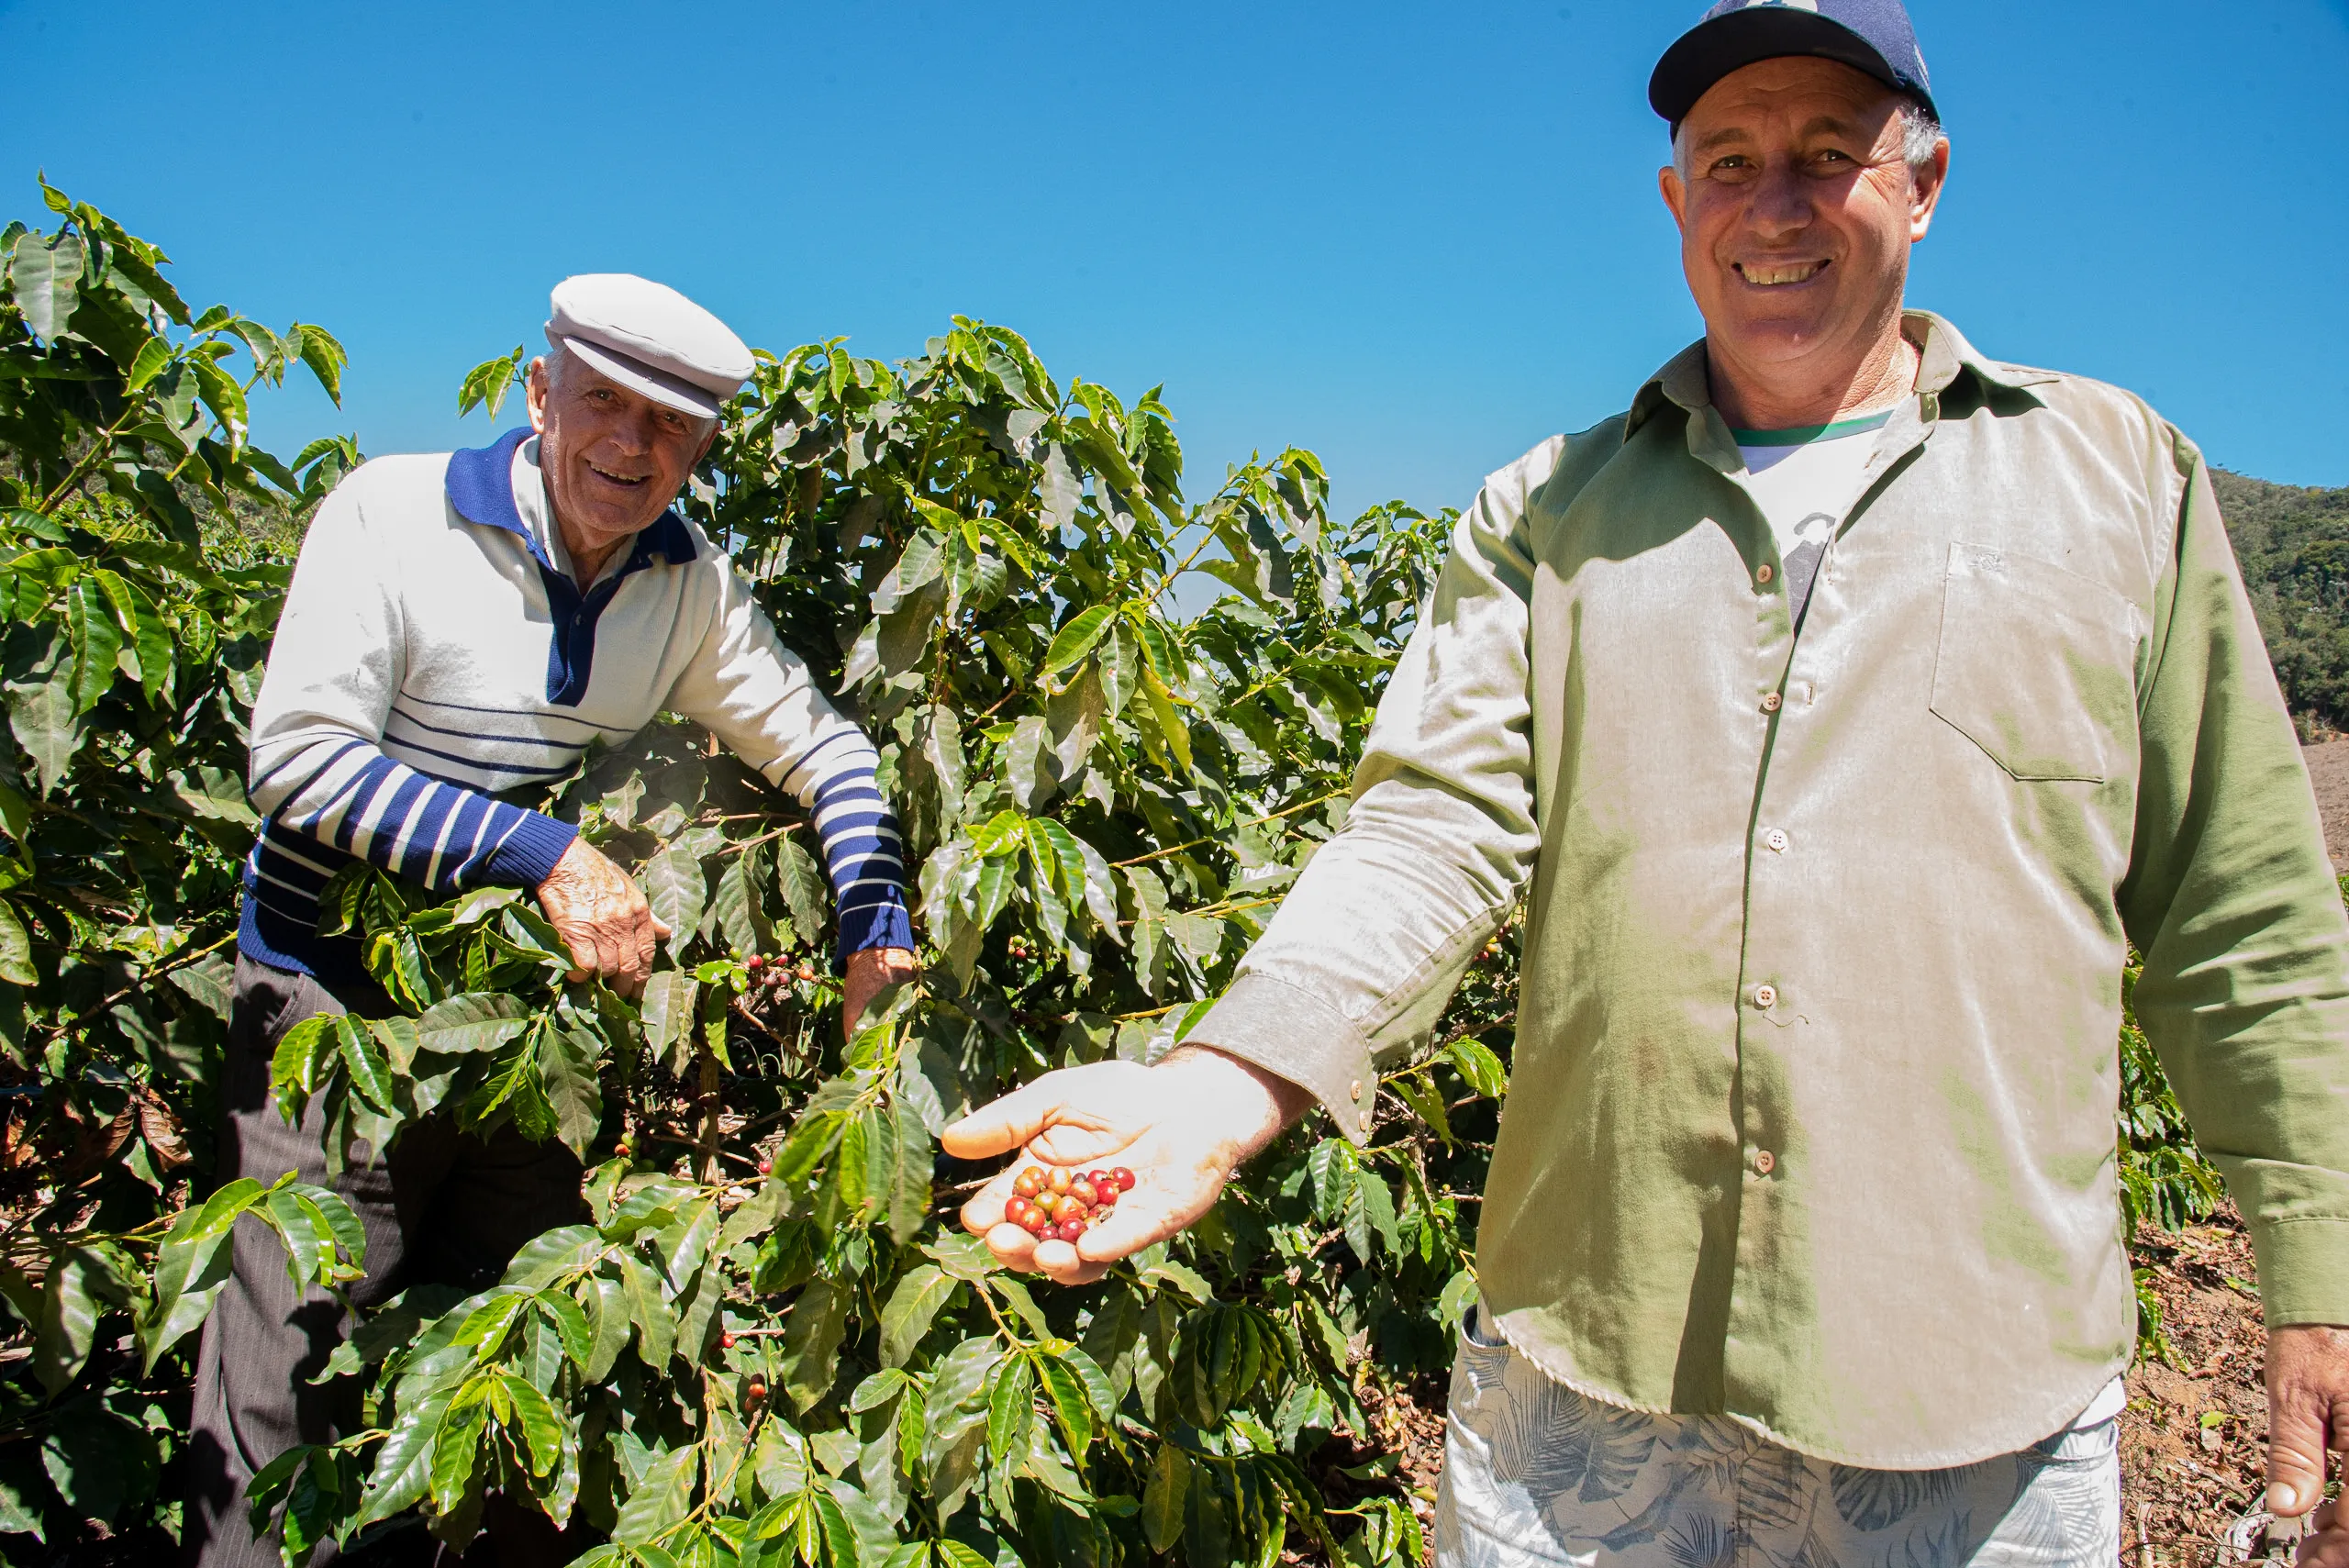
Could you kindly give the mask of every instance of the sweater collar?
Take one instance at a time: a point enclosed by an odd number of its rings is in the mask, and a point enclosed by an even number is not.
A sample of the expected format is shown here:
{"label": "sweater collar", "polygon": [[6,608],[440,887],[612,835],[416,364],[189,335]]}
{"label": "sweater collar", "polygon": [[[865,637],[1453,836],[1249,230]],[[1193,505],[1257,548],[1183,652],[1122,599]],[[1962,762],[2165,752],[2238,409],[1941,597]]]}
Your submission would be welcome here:
{"label": "sweater collar", "polygon": [[[527,426],[507,432],[488,447],[451,452],[444,484],[450,506],[467,522],[507,530],[518,537],[542,567],[554,570],[546,553],[523,519],[513,493],[512,468],[516,450],[534,434]],[[623,574],[651,564],[656,555],[674,566],[691,562],[698,554],[688,527],[672,506],[639,533]]]}

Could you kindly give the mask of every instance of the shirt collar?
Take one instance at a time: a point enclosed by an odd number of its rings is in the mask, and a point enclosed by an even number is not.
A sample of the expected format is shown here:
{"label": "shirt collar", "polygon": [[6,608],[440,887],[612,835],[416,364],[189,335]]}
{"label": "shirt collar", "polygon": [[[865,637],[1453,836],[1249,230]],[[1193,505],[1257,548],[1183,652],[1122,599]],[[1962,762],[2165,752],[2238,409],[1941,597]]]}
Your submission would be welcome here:
{"label": "shirt collar", "polygon": [[[544,547],[526,522],[515,495],[512,474],[516,452],[534,433],[525,426],[507,432],[487,448],[461,450],[451,454],[444,485],[450,505],[467,522],[507,530],[519,538],[542,567],[554,570]],[[698,555],[689,527],[672,506],[640,533],[622,573],[650,565],[656,555],[674,566],[690,562]]]}
{"label": "shirt collar", "polygon": [[[1903,313],[1904,331],[1921,350],[1916,392],[1938,396],[1965,371],[1990,386],[2018,390],[2056,381],[2056,373],[1991,361],[1981,355],[1951,323],[1930,311],[1912,310]],[[1627,416],[1624,437],[1626,440],[1667,402],[1698,417],[1711,408],[1705,342],[1700,339],[1675,355],[1641,387]]]}

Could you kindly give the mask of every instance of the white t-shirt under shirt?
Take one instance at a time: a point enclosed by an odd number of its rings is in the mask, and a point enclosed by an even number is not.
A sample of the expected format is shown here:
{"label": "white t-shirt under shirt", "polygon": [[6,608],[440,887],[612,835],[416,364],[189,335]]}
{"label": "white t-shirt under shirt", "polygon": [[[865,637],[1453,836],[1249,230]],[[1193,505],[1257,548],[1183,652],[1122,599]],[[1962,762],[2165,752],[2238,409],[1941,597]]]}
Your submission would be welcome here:
{"label": "white t-shirt under shirt", "polygon": [[1796,621],[1799,621],[1827,544],[1863,487],[1876,433],[1889,420],[1891,409],[1829,424],[1782,430],[1731,430],[1746,466],[1740,478],[1774,531],[1784,568],[1786,587]]}

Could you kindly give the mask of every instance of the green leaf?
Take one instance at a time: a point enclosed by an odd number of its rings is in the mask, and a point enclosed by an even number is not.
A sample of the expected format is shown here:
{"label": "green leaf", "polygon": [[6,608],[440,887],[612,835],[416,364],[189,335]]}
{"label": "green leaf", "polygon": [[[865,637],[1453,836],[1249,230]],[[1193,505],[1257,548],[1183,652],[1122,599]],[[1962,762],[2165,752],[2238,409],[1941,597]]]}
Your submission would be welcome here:
{"label": "green leaf", "polygon": [[626,1287],[618,1280],[599,1276],[582,1284],[593,1329],[593,1340],[588,1356],[581,1364],[584,1382],[591,1385],[603,1383],[608,1378],[633,1327]]}
{"label": "green leaf", "polygon": [[1181,1535],[1185,1515],[1185,1501],[1190,1478],[1190,1462],[1173,1442],[1161,1443],[1152,1460],[1142,1498],[1141,1515],[1144,1539],[1153,1552],[1169,1551]]}
{"label": "green leaf", "polygon": [[839,1349],[846,1326],[846,1314],[852,1299],[850,1289],[820,1278],[808,1282],[793,1307],[785,1340],[784,1388],[797,1409],[807,1410],[829,1391],[835,1376]]}
{"label": "green leaf", "polygon": [[507,1373],[502,1374],[502,1387],[514,1407],[527,1443],[532,1474],[547,1476],[561,1456],[564,1437],[564,1423],[544,1393],[526,1380]]}
{"label": "green leaf", "polygon": [[340,1051],[354,1088],[374,1109],[385,1114],[395,1114],[397,1095],[390,1066],[369,1032],[357,1026],[356,1020],[341,1019],[336,1031],[339,1038]]}
{"label": "green leaf", "polygon": [[1079,613],[1056,633],[1043,662],[1036,672],[1035,680],[1046,681],[1089,657],[1107,631],[1117,613],[1116,606],[1097,605]]}
{"label": "green leaf", "polygon": [[792,917],[793,925],[803,945],[814,946],[823,939],[829,921],[829,887],[822,873],[796,835],[786,835],[774,840],[778,880]]}
{"label": "green leaf", "polygon": [[893,1368],[907,1365],[938,1314],[959,1288],[962,1283],[930,1263],[908,1271],[899,1281],[884,1307],[880,1320],[882,1365]]}
{"label": "green leaf", "polygon": [[996,1464],[1012,1464],[1027,1453],[1034,1410],[1035,1375],[1032,1362],[1024,1352],[1008,1357],[997,1366],[990,1385],[988,1403],[987,1447]]}
{"label": "green leaf", "polygon": [[495,421],[517,377],[525,356],[525,347],[518,345],[507,354],[484,361],[466,373],[460,385],[458,413],[461,419],[475,407],[485,404],[490,420]]}
{"label": "green leaf", "polygon": [[125,379],[125,392],[136,393],[143,388],[172,361],[173,355],[173,344],[165,339],[150,337],[142,344]]}
{"label": "green leaf", "polygon": [[28,231],[17,238],[9,270],[9,281],[27,328],[44,342],[54,343],[66,329],[78,304],[78,284],[83,273],[85,249],[81,236],[63,230],[47,240],[36,231]]}
{"label": "green leaf", "polygon": [[706,884],[698,855],[673,847],[660,851],[648,862],[639,881],[654,916],[671,929],[670,945],[673,951],[681,950],[700,921],[706,896]]}
{"label": "green leaf", "polygon": [[646,1544],[685,1518],[689,1509],[700,1456],[698,1447],[688,1445],[654,1460],[630,1491],[610,1531],[614,1540],[631,1545]]}
{"label": "green leaf", "polygon": [[85,714],[110,692],[117,674],[117,657],[122,647],[122,636],[101,585],[86,575],[68,591],[68,626],[74,662],[73,692],[76,714]]}
{"label": "green leaf", "polygon": [[33,1369],[50,1397],[54,1398],[78,1377],[92,1351],[97,1321],[111,1293],[112,1276],[104,1261],[88,1249],[67,1246],[51,1252],[40,1298],[40,1316],[34,1334]]}
{"label": "green leaf", "polygon": [[1452,1042],[1446,1049],[1446,1054],[1471,1088],[1481,1096],[1498,1098],[1506,1094],[1508,1082],[1506,1071],[1494,1052],[1475,1039],[1464,1037]]}
{"label": "green leaf", "polygon": [[374,1465],[366,1485],[365,1499],[355,1524],[359,1529],[408,1509],[423,1498],[430,1484],[435,1447],[442,1421],[457,1393],[457,1385],[451,1384],[425,1390],[411,1402],[404,1400],[390,1433],[377,1451]]}
{"label": "green leaf", "polygon": [[348,355],[342,345],[324,328],[312,324],[295,323],[290,335],[298,340],[298,355],[335,405],[340,407],[340,375],[348,363]]}
{"label": "green leaf", "polygon": [[14,906],[4,899],[0,899],[0,980],[22,987],[31,987],[39,984],[39,974],[34,968],[31,941]]}
{"label": "green leaf", "polygon": [[233,966],[225,957],[214,954],[169,971],[164,978],[225,1024],[230,1018],[233,1003]]}
{"label": "green leaf", "polygon": [[584,1159],[601,1130],[603,1106],[598,1073],[601,1041],[582,1026],[555,1024],[539,1032],[538,1064],[546,1096],[553,1110],[557,1133],[563,1144]]}
{"label": "green leaf", "polygon": [[317,1015],[297,1022],[282,1037],[273,1057],[272,1085],[278,1107],[289,1125],[298,1125],[307,1102],[318,1084],[319,1067],[336,1051],[339,1037],[337,1016]]}
{"label": "green leaf", "polygon": [[462,993],[425,1009],[416,1021],[418,1048],[443,1054],[470,1054],[497,1051],[521,1032],[534,1015],[529,1003],[520,996],[503,993]]}

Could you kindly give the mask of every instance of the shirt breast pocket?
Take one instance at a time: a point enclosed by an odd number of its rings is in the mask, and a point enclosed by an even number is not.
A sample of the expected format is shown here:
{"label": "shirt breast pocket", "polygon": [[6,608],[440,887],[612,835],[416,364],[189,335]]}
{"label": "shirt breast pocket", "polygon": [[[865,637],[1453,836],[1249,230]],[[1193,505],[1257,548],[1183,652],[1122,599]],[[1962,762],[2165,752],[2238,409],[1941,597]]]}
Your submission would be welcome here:
{"label": "shirt breast pocket", "polygon": [[1931,704],[1932,710],[2019,781],[2070,780],[2100,783],[2121,772],[2135,732],[2135,659],[2142,618],[2136,606],[2114,589],[2052,563],[1995,548],[1955,541],[1949,551]]}

